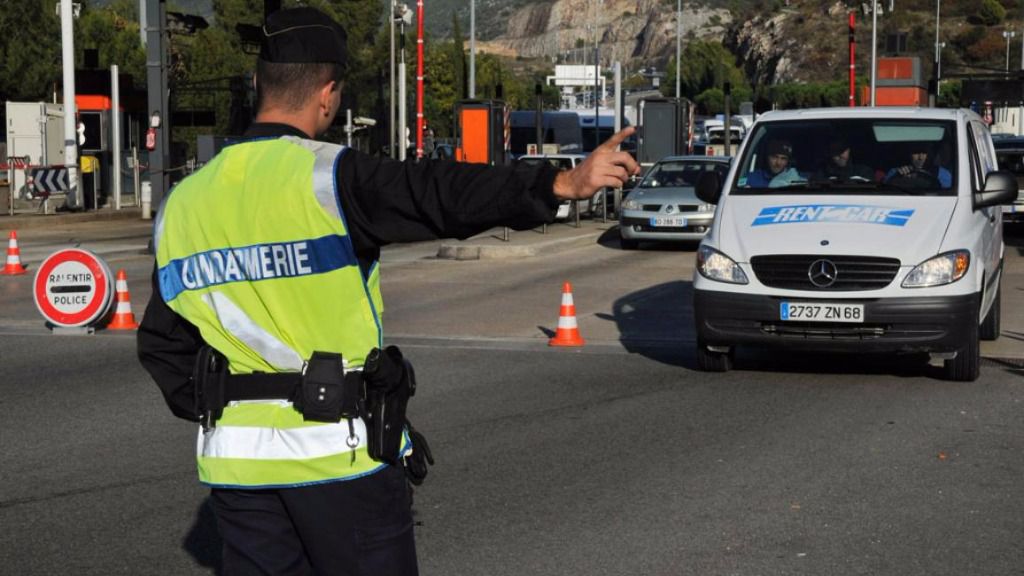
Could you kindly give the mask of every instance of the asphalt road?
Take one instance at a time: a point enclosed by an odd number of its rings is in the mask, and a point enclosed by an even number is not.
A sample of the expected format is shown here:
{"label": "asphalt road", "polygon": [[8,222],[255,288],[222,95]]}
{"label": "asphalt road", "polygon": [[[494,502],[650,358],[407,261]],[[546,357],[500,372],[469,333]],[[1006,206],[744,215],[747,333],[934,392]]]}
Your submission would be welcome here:
{"label": "asphalt road", "polygon": [[[503,262],[436,261],[432,243],[389,249],[384,256],[385,328],[415,362],[420,383],[410,417],[428,437],[438,462],[414,497],[421,571],[424,575],[621,574],[693,575],[838,574],[907,575],[1024,574],[1023,420],[1024,373],[1013,360],[986,360],[978,383],[941,382],[927,364],[880,358],[741,355],[738,369],[725,375],[694,372],[688,302],[692,250],[664,247],[630,254],[617,250],[610,231],[597,244],[548,256]],[[103,331],[91,337],[58,337],[47,333],[27,293],[31,277],[0,278],[0,574],[214,574],[219,563],[219,543],[204,489],[194,480],[194,427],[171,416],[135,358],[133,334]],[[127,270],[136,314],[145,307],[150,260],[138,253],[145,229],[106,225],[72,235]],[[548,348],[545,341],[557,322],[559,291],[565,280],[572,280],[585,347],[568,351]],[[64,230],[21,235],[31,268],[52,247],[69,241]],[[1017,242],[1009,250],[1005,289],[1022,291],[1024,260]]]}

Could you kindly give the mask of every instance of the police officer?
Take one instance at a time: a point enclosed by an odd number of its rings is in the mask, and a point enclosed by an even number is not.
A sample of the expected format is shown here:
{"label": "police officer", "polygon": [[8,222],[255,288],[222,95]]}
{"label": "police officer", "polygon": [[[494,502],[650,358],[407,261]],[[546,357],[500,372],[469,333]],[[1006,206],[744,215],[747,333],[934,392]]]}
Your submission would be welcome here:
{"label": "police officer", "polygon": [[[418,453],[407,434],[396,453],[372,458],[366,418],[351,412],[328,418],[313,417],[312,405],[333,394],[325,386],[307,387],[314,363],[328,356],[339,368],[318,373],[345,373],[341,391],[382,343],[379,254],[383,244],[449,237],[464,238],[501,224],[524,230],[553,220],[560,201],[588,198],[604,186],[620,186],[640,169],[629,154],[614,149],[632,130],[618,133],[573,171],[558,171],[550,167],[500,167],[432,161],[398,162],[314,140],[331,125],[339,108],[348,58],[345,31],[327,15],[308,7],[272,13],[264,28],[255,81],[259,102],[256,120],[241,142],[230,145],[199,171],[182,181],[168,197],[156,221],[154,290],[138,334],[138,355],[176,416],[202,423],[196,448],[200,481],[211,487],[211,502],[222,538],[224,574],[417,574],[408,484],[399,457]],[[299,382],[296,394],[279,394],[281,382]]]}

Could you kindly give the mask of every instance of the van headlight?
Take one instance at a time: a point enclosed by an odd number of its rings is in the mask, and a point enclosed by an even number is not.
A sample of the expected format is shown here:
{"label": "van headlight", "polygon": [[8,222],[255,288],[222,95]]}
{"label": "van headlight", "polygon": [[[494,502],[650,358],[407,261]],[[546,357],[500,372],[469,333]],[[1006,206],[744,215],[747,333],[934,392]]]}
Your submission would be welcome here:
{"label": "van headlight", "polygon": [[709,212],[714,212],[716,206],[715,204],[701,203],[698,207],[698,212],[704,213]]}
{"label": "van headlight", "polygon": [[697,254],[697,269],[701,275],[711,280],[735,284],[748,284],[748,278],[736,262],[724,254],[705,245],[700,245]]}
{"label": "van headlight", "polygon": [[626,210],[640,210],[641,206],[640,202],[630,197],[626,197],[628,198],[624,202],[623,200],[622,208]]}
{"label": "van headlight", "polygon": [[952,283],[962,278],[969,269],[970,259],[970,253],[966,250],[958,250],[938,255],[929,259],[916,266],[906,277],[902,283],[902,288],[934,287]]}

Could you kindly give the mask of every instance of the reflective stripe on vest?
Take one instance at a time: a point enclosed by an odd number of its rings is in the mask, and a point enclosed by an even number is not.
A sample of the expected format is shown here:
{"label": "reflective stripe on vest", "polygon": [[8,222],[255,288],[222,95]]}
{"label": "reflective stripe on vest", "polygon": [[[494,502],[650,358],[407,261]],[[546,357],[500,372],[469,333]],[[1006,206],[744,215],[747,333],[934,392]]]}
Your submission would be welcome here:
{"label": "reflective stripe on vest", "polygon": [[[374,262],[367,279],[360,270],[337,197],[334,174],[344,147],[290,137],[230,145],[199,171],[182,181],[167,198],[154,231],[160,293],[168,306],[198,328],[204,340],[227,357],[231,373],[297,371],[314,350],[342,353],[347,369],[360,367],[370,349],[381,344],[379,268]],[[348,421],[335,424],[308,422],[286,401],[232,402],[212,429],[198,436],[197,451],[200,480],[210,485],[241,487],[291,486],[354,478],[376,471],[383,465],[367,457],[365,424],[355,419],[351,438]]]}

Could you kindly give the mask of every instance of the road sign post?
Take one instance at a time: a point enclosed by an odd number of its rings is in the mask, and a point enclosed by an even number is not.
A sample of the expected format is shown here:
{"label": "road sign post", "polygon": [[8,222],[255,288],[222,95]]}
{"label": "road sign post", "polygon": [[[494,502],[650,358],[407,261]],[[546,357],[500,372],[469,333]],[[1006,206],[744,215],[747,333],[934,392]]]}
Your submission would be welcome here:
{"label": "road sign post", "polygon": [[55,334],[93,334],[94,324],[105,316],[111,307],[113,288],[113,277],[105,262],[89,250],[74,248],[57,251],[45,259],[37,270],[33,284],[33,293],[36,306]]}

